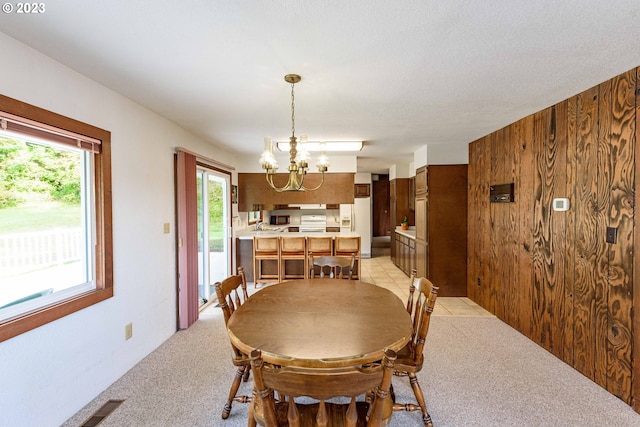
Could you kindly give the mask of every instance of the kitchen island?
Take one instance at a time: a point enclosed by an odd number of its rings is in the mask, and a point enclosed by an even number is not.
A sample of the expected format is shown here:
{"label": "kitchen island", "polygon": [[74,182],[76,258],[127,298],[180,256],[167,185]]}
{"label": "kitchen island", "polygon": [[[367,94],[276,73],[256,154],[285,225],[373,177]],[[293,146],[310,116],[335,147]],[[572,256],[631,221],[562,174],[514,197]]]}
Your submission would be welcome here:
{"label": "kitchen island", "polygon": [[[279,231],[288,227],[273,227],[270,229],[262,230],[244,229],[234,232],[234,236],[236,245],[236,266],[243,266],[248,281],[254,282],[254,270],[253,241],[254,237],[277,237],[283,239],[292,237],[317,238],[331,238],[334,243],[334,248],[333,253],[339,255],[341,253],[336,253],[335,246],[336,241],[340,245],[341,238],[350,238],[351,242],[355,237],[359,241],[355,253],[356,259],[356,277],[360,277],[360,247],[359,242],[360,237],[359,233],[350,231],[332,232],[297,232]],[[264,268],[273,270],[277,269],[277,265],[270,266],[265,263]],[[296,268],[302,273],[305,268],[301,265],[291,267]]]}

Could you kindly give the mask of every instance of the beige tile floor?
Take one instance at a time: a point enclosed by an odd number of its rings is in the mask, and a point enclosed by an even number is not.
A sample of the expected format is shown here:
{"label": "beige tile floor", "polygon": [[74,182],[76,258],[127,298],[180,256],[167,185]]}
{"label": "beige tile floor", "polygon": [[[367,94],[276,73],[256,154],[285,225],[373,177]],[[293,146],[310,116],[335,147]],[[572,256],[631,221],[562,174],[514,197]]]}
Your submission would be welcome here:
{"label": "beige tile floor", "polygon": [[[409,292],[410,280],[407,275],[394,265],[389,256],[387,251],[374,248],[372,258],[362,259],[361,274],[362,276],[361,281],[369,282],[388,289],[395,293],[402,301],[407,301]],[[438,297],[434,309],[433,315],[448,316],[494,316],[467,297]]]}
{"label": "beige tile floor", "polygon": [[[410,278],[391,261],[388,248],[374,248],[372,250],[372,257],[368,258],[362,259],[361,272],[361,280],[366,282],[375,284],[390,290],[396,294],[403,302],[407,302],[410,283]],[[493,315],[468,298],[464,297],[438,297],[434,309],[433,316],[492,316]],[[253,283],[248,283],[249,295],[263,287],[265,285],[260,285],[258,289],[254,289]]]}

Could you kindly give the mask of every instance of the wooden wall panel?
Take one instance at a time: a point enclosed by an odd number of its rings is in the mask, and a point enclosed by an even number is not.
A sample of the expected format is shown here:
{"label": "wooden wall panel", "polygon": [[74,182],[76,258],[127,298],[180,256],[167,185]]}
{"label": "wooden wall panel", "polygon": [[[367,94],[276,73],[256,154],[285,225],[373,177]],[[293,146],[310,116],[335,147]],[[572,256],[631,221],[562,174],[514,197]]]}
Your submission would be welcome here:
{"label": "wooden wall panel", "polygon": [[[574,319],[573,309],[575,302],[574,296],[575,292],[575,249],[576,241],[575,236],[576,212],[575,205],[570,208],[566,213],[565,224],[566,228],[565,265],[565,292],[563,304],[564,304],[564,332],[563,336],[564,340],[563,359],[568,364],[573,365],[574,355]],[[576,167],[577,115],[577,109],[578,97],[574,96],[567,101],[567,154],[566,177],[566,195],[572,205],[576,203],[575,191],[576,185]]]}
{"label": "wooden wall panel", "polygon": [[[640,314],[640,277],[636,274],[632,281],[633,303],[632,309],[635,314],[632,318],[632,392],[631,404],[636,411],[640,413]],[[640,66],[636,70],[636,91],[635,114],[635,133],[634,148],[640,141],[640,125],[638,124],[640,119]],[[640,173],[640,153],[637,149],[635,153],[634,169],[636,173],[634,179],[636,191],[634,193],[633,206],[640,206]],[[634,247],[640,247],[640,215],[634,214],[633,222],[634,232]],[[640,256],[633,256],[633,271],[640,274]]]}
{"label": "wooden wall panel", "polygon": [[[504,223],[504,241],[503,264],[514,266],[518,264],[518,220],[517,222],[518,210],[515,202],[506,204]],[[516,269],[512,268],[505,269],[501,267],[505,272],[503,285],[508,284],[505,288],[504,298],[505,308],[505,318],[507,322],[517,328],[519,327],[520,310],[518,293],[519,287],[519,282]],[[505,155],[507,159],[505,163],[505,182],[510,183],[514,183],[514,191],[517,195],[518,181],[517,172],[519,161],[519,152],[518,147],[514,142],[515,126],[512,125],[505,128],[503,136],[505,140]]]}
{"label": "wooden wall panel", "polygon": [[534,154],[533,136],[534,128],[534,116],[530,115],[514,125],[514,143],[517,143],[519,152],[519,177],[517,181],[519,188],[515,202],[519,213],[518,224],[518,261],[514,269],[517,273],[518,278],[519,323],[519,330],[528,337],[532,339],[532,320],[533,316],[532,309],[533,267],[532,249],[533,245],[533,198]]}
{"label": "wooden wall panel", "polygon": [[534,173],[532,187],[533,206],[532,237],[532,266],[533,270],[532,285],[532,320],[531,325],[532,339],[540,344],[548,350],[549,349],[547,340],[543,338],[544,333],[545,299],[545,252],[543,230],[547,213],[544,208],[543,191],[545,176],[545,158],[546,118],[548,111],[544,110],[534,114],[534,131],[533,138],[534,160]]}
{"label": "wooden wall panel", "polygon": [[[489,249],[491,254],[490,265],[491,275],[489,276],[492,313],[502,320],[506,320],[505,315],[505,305],[504,294],[507,287],[506,274],[507,269],[503,268],[504,250],[504,219],[508,204],[506,203],[490,203],[490,222],[491,226],[490,233],[491,241]],[[490,135],[491,153],[491,178],[490,185],[507,183],[506,179],[505,166],[507,162],[505,151],[504,128]]]}
{"label": "wooden wall panel", "polygon": [[566,245],[566,212],[557,212],[552,209],[554,199],[567,196],[566,178],[567,140],[567,102],[563,101],[551,108],[547,123],[549,135],[545,152],[546,172],[544,206],[549,212],[545,233],[547,250],[545,267],[546,271],[545,298],[548,326],[548,339],[550,351],[559,358],[563,357],[564,343],[564,330],[565,260],[564,254]]}
{"label": "wooden wall panel", "polygon": [[612,181],[610,160],[611,156],[610,138],[611,124],[611,82],[607,81],[598,86],[598,120],[597,124],[598,142],[597,167],[596,171],[597,193],[597,205],[596,209],[597,219],[596,239],[597,245],[595,264],[595,273],[594,335],[594,381],[603,387],[606,387],[607,363],[607,356],[608,288],[608,248],[604,240],[607,224],[608,226],[609,198]]}
{"label": "wooden wall panel", "polygon": [[608,344],[607,389],[628,403],[631,401],[631,366],[633,282],[634,205],[635,172],[634,167],[636,141],[635,102],[636,74],[633,70],[612,80],[612,112],[610,138],[610,159],[612,183],[610,193],[609,226],[618,228],[618,243],[609,247],[609,269],[608,326],[606,334]]}
{"label": "wooden wall panel", "polygon": [[478,204],[478,194],[477,187],[474,183],[478,183],[478,153],[482,148],[478,142],[469,143],[468,152],[469,163],[468,168],[467,198],[468,208],[467,235],[467,295],[471,300],[478,301],[478,288],[476,280],[477,276],[477,245],[480,238],[476,233],[478,220],[477,216],[480,211]]}
{"label": "wooden wall panel", "polygon": [[[596,382],[640,411],[640,317],[631,314],[640,312],[640,281],[633,275],[640,267],[640,256],[634,256],[634,248],[640,244],[640,236],[634,232],[640,221],[633,212],[638,201],[635,189],[640,183],[636,170],[640,167],[640,159],[635,150],[639,137],[640,101],[639,67],[473,142],[469,154],[468,214],[469,248],[467,287],[469,297]],[[489,203],[488,185],[509,182],[515,183],[515,203]],[[566,212],[552,211],[553,199],[561,197],[570,198],[570,209]],[[614,244],[606,243],[607,226],[617,228],[618,240]]]}
{"label": "wooden wall panel", "polygon": [[577,96],[577,109],[576,184],[575,201],[576,223],[575,240],[576,248],[574,304],[574,357],[573,366],[589,378],[594,379],[594,364],[595,330],[594,325],[596,274],[595,267],[598,254],[596,237],[597,233],[597,184],[596,180],[597,164],[597,108],[598,88],[593,88]]}
{"label": "wooden wall panel", "polygon": [[482,239],[479,248],[481,259],[480,263],[481,271],[480,271],[482,299],[482,306],[493,313],[495,313],[495,299],[493,299],[493,294],[492,283],[490,279],[492,274],[491,267],[491,220],[489,196],[489,190],[491,174],[491,152],[490,150],[492,139],[488,136],[483,140],[489,150],[483,150],[480,159],[481,176],[480,195],[480,208],[482,212],[480,220],[479,235]]}

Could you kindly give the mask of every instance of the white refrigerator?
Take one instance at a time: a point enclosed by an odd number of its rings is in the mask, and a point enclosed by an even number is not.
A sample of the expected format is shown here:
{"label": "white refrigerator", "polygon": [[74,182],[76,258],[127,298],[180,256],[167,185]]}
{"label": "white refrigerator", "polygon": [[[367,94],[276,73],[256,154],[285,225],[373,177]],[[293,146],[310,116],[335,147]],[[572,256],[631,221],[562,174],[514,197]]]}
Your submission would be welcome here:
{"label": "white refrigerator", "polygon": [[371,258],[371,198],[356,198],[353,204],[340,204],[340,227],[342,232],[347,231],[353,231],[358,233],[361,238],[361,258]]}
{"label": "white refrigerator", "polygon": [[340,232],[346,232],[353,231],[354,222],[353,213],[353,204],[340,204],[339,220],[340,226]]}

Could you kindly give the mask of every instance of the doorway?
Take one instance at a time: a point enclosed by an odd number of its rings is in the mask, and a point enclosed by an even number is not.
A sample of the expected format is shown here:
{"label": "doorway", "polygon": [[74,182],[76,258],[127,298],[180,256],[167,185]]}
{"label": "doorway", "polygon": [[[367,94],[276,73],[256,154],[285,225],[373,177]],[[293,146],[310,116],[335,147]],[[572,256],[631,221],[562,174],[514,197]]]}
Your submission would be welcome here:
{"label": "doorway", "polygon": [[372,201],[373,237],[382,236],[391,236],[390,219],[390,215],[389,211],[390,207],[390,188],[389,175],[382,175],[378,175],[378,180],[373,180],[373,189],[372,193],[373,199]]}
{"label": "doorway", "polygon": [[223,280],[230,275],[231,264],[230,237],[230,175],[205,168],[199,166],[196,171],[197,220],[198,266],[198,286],[199,306],[201,307],[215,297],[215,283]]}

